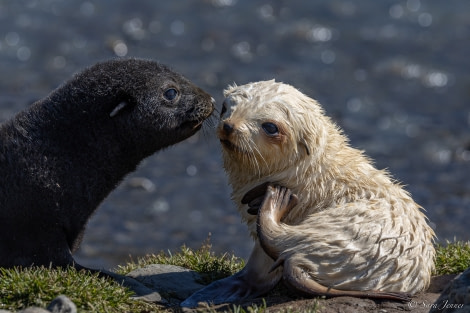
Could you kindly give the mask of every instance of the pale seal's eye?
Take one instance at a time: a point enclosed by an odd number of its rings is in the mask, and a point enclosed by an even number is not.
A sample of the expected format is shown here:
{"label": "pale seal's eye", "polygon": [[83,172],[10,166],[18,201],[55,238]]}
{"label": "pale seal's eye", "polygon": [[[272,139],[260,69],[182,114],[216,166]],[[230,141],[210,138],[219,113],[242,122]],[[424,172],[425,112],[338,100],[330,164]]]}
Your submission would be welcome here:
{"label": "pale seal's eye", "polygon": [[279,132],[278,128],[275,124],[270,122],[265,122],[267,123],[263,123],[262,126],[263,130],[265,131],[267,135],[272,136],[277,135]]}
{"label": "pale seal's eye", "polygon": [[165,99],[169,100],[170,101],[175,99],[178,93],[178,91],[176,89],[172,88],[168,89],[164,92],[164,95]]}

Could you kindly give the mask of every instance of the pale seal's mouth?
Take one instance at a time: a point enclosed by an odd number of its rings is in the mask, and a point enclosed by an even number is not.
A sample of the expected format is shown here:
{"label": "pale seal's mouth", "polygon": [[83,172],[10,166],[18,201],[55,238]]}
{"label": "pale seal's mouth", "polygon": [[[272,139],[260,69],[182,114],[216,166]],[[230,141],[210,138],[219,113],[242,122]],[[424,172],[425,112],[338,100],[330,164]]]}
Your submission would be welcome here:
{"label": "pale seal's mouth", "polygon": [[229,150],[235,150],[236,148],[236,146],[228,140],[226,139],[220,139],[220,141],[223,147],[227,148]]}
{"label": "pale seal's mouth", "polygon": [[250,155],[250,153],[245,150],[241,148],[237,145],[231,142],[230,140],[226,139],[220,139],[220,141],[222,145],[222,147],[231,152],[233,152],[239,154]]}

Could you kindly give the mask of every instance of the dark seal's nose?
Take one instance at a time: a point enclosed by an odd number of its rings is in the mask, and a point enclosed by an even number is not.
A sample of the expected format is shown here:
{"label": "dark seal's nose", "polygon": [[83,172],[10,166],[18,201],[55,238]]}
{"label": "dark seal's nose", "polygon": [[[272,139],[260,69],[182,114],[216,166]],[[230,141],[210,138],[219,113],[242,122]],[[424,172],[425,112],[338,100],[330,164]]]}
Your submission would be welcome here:
{"label": "dark seal's nose", "polygon": [[223,117],[227,111],[228,104],[227,106],[227,100],[225,100],[222,105],[220,116],[220,118],[224,118]]}
{"label": "dark seal's nose", "polygon": [[228,135],[232,133],[234,129],[234,125],[230,123],[226,122],[224,122],[223,127],[223,129],[226,135]]}

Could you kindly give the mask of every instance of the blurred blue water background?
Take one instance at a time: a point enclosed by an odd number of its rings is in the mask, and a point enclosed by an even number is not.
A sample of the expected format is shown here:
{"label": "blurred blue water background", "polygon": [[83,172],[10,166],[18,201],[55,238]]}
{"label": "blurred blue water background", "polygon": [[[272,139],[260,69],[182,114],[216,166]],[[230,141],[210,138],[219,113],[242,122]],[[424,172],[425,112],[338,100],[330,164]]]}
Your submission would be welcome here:
{"label": "blurred blue water background", "polygon": [[[379,168],[388,168],[425,209],[440,241],[458,239],[469,240],[470,194],[470,2],[457,0],[376,0],[280,1],[253,0],[129,1],[0,0],[0,122],[5,120],[47,94],[76,72],[98,61],[118,57],[140,57],[154,59],[171,66],[212,94],[220,106],[224,87],[235,82],[239,84],[273,78],[293,85],[322,103],[326,111],[344,130],[355,147],[365,150]],[[197,249],[210,233],[215,252],[231,252],[247,258],[253,244],[230,199],[230,189],[223,171],[219,147],[213,128],[207,125],[199,134],[171,148],[150,157],[108,197],[90,221],[81,249],[75,256],[85,266],[111,268],[132,258],[165,250],[176,251],[183,244]]]}

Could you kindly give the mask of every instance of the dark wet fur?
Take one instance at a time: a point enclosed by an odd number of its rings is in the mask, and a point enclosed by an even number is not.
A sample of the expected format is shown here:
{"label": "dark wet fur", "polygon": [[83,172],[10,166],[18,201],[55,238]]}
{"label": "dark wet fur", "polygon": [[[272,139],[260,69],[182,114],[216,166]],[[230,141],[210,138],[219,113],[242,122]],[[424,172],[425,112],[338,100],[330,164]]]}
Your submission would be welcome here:
{"label": "dark wet fur", "polygon": [[[212,114],[214,104],[210,96],[185,78],[163,65],[149,60],[121,59],[100,63],[85,70],[45,97],[0,126],[0,267],[40,265],[65,266],[74,264],[71,253],[78,248],[88,219],[102,201],[128,173],[134,171],[141,160],[155,152],[185,139],[199,130],[203,121]],[[171,100],[165,97],[165,92],[172,88],[177,89],[177,97]]]}

